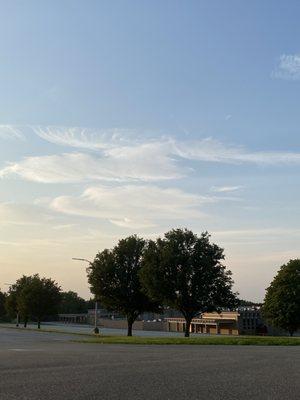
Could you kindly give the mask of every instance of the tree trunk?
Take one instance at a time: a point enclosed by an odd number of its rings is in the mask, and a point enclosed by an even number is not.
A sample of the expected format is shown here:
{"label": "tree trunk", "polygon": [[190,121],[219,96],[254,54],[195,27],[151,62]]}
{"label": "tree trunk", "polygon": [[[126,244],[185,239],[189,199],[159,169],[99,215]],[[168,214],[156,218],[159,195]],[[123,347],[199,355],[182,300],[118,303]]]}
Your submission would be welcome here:
{"label": "tree trunk", "polygon": [[190,337],[190,327],[192,318],[190,317],[185,317],[186,322],[185,325],[185,335],[183,336],[187,337]]}
{"label": "tree trunk", "polygon": [[39,318],[38,320],[38,329],[42,328],[41,327],[41,322]]}
{"label": "tree trunk", "polygon": [[127,332],[127,336],[131,336],[130,337],[132,336],[132,330],[133,324],[135,319],[131,316],[128,316],[127,318],[128,328]]}

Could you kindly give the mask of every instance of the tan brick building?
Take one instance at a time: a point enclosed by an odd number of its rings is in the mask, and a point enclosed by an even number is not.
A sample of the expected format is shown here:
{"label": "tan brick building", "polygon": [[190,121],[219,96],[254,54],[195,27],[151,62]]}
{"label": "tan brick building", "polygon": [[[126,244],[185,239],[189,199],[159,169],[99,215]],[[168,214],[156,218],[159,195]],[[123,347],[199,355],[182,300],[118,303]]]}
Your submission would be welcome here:
{"label": "tan brick building", "polygon": [[[249,309],[245,309],[237,311],[224,311],[220,313],[204,313],[198,318],[194,318],[191,323],[190,332],[193,333],[199,333],[229,335],[234,335],[247,334],[252,335],[257,333],[262,326],[259,310]],[[168,331],[175,332],[184,332],[185,328],[185,318],[177,317],[175,318],[167,318],[168,327]]]}

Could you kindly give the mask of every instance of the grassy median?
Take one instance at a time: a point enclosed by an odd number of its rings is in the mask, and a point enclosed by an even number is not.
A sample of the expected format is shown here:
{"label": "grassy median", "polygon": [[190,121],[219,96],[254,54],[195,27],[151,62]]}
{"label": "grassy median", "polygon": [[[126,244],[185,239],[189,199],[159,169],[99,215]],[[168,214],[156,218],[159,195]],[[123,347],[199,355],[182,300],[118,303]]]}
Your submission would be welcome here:
{"label": "grassy median", "polygon": [[117,344],[125,344],[148,345],[244,345],[267,346],[300,346],[300,337],[268,337],[246,336],[224,337],[217,337],[213,336],[209,337],[192,337],[188,338],[180,337],[139,337],[135,336],[131,337],[121,336],[104,336],[100,335],[96,337],[77,340],[75,341],[80,343]]}

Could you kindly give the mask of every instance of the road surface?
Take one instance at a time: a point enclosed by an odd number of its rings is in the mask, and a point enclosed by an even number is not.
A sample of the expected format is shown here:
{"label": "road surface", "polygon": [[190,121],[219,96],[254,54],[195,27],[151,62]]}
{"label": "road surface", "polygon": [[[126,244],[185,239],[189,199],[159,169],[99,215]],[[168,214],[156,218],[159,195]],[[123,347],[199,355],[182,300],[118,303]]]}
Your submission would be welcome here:
{"label": "road surface", "polygon": [[[90,325],[80,324],[68,324],[53,322],[45,322],[41,324],[43,329],[57,331],[57,330],[70,333],[79,333],[90,334],[94,331],[94,326]],[[135,336],[148,337],[181,337],[183,334],[180,332],[156,331],[139,330],[134,330],[133,332]],[[100,327],[100,332],[104,335],[127,335],[127,329],[106,328]],[[9,323],[3,324],[2,322],[1,327],[15,327],[15,324]],[[38,324],[28,324],[28,327],[36,329]],[[191,334],[191,336],[199,336],[199,334]],[[207,336],[204,333],[203,336]]]}
{"label": "road surface", "polygon": [[200,400],[254,399],[268,400],[285,399],[290,400],[299,399],[300,387],[300,347],[211,346],[181,346],[107,345],[74,343],[70,340],[81,337],[65,334],[34,332],[0,328],[0,400],[127,400]]}

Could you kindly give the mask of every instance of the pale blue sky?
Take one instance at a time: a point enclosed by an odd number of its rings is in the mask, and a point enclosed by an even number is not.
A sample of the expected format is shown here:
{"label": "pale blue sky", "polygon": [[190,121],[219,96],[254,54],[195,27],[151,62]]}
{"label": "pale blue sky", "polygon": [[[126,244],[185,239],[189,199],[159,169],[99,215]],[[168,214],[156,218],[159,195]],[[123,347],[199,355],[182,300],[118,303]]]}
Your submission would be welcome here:
{"label": "pale blue sky", "polygon": [[0,27],[0,266],[0,286],[17,278],[20,274],[37,272],[57,279],[65,289],[74,289],[87,298],[89,294],[83,267],[69,261],[74,256],[93,258],[97,251],[114,244],[118,238],[134,233],[154,237],[172,227],[187,226],[198,232],[209,230],[217,243],[225,247],[228,265],[233,271],[237,289],[245,298],[261,300],[267,286],[281,264],[299,255],[300,218],[299,195],[300,150],[299,146],[300,34],[300,3],[296,1],[137,1],[42,1],[1,2],[2,19]]}

